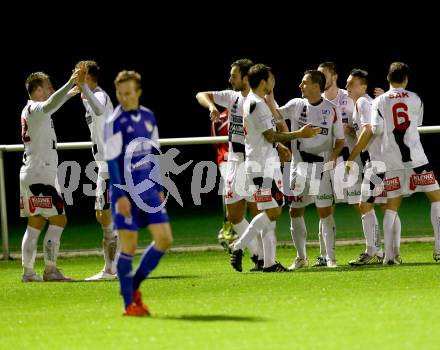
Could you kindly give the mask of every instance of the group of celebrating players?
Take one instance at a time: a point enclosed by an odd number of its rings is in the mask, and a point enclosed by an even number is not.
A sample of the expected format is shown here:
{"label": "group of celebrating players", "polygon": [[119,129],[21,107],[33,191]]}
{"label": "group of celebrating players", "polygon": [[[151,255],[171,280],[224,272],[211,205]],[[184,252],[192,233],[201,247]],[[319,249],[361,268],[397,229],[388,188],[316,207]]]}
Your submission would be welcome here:
{"label": "group of celebrating players", "polygon": [[[224,196],[227,218],[239,237],[228,246],[232,268],[241,272],[243,252],[246,247],[250,250],[254,264],[253,271],[281,272],[306,268],[309,264],[306,248],[307,229],[304,220],[305,206],[314,203],[319,215],[320,254],[313,266],[336,267],[334,203],[345,202],[352,205],[361,218],[367,249],[349,265],[379,264],[390,265],[400,264],[400,242],[401,226],[398,212],[402,198],[416,192],[425,192],[431,203],[431,218],[435,239],[434,260],[440,260],[440,193],[437,181],[421,145],[417,127],[422,124],[423,104],[416,94],[407,90],[409,67],[401,62],[391,63],[387,78],[391,88],[386,92],[378,90],[374,100],[367,94],[368,72],[353,68],[347,80],[347,90],[338,88],[336,68],[333,62],[324,62],[315,70],[306,70],[299,86],[303,98],[294,98],[280,108],[274,98],[275,78],[270,67],[243,58],[232,63],[229,81],[233,89],[197,93],[197,101],[210,111],[211,121],[220,119],[219,105],[226,109],[229,144],[224,181]],[[164,203],[164,191],[158,179],[158,131],[154,113],[139,104],[141,93],[141,76],[135,71],[120,71],[114,82],[119,105],[114,109],[109,95],[98,85],[99,66],[93,61],[79,61],[67,83],[55,92],[48,75],[40,72],[30,74],[25,83],[30,98],[21,115],[22,139],[25,147],[20,175],[20,215],[29,219],[22,243],[23,282],[70,281],[56,266],[61,234],[67,222],[57,177],[57,140],[51,116],[69,99],[79,94],[86,111],[86,121],[90,130],[93,155],[98,169],[95,210],[103,233],[104,268],[87,281],[118,279],[124,303],[124,316],[148,316],[149,310],[142,300],[140,285],[157,265],[172,242],[172,233]],[[289,198],[292,240],[298,253],[290,267],[286,268],[276,260],[276,222],[281,214],[285,199]],[[139,228],[148,227],[154,241],[145,249],[137,269],[133,272],[132,261],[136,250]],[[38,236],[49,221],[43,244],[45,267],[42,278],[34,269]],[[380,230],[374,207],[375,202],[383,205],[385,213],[383,226],[384,238],[384,253],[381,247]],[[150,183],[141,194],[137,189],[137,185]],[[282,167],[287,168],[290,161],[289,177],[283,176]],[[250,210],[252,221],[246,220],[246,207]],[[145,210],[144,206],[158,210]]]}
{"label": "group of celebrating players", "polygon": [[[265,272],[281,272],[303,268],[309,265],[306,249],[307,229],[304,220],[304,208],[311,203],[315,204],[320,218],[319,227],[320,253],[313,266],[337,267],[335,251],[336,226],[333,215],[336,203],[345,202],[353,207],[361,218],[366,244],[365,252],[348,263],[353,266],[373,264],[396,265],[401,264],[400,247],[401,225],[398,213],[402,198],[416,192],[425,192],[431,203],[431,220],[435,238],[434,261],[440,260],[440,193],[438,184],[421,144],[417,127],[422,124],[423,104],[416,94],[407,90],[409,67],[401,62],[391,63],[387,78],[390,89],[386,92],[376,87],[374,100],[367,93],[369,73],[361,69],[353,69],[347,79],[346,90],[338,88],[336,68],[334,62],[324,62],[315,70],[306,70],[299,86],[303,98],[294,98],[280,108],[274,98],[275,78],[270,67],[263,64],[254,64],[250,59],[241,59],[232,63],[229,81],[233,90],[202,92],[197,94],[197,101],[210,111],[211,120],[216,121],[220,115],[217,105],[226,108],[229,113],[229,149],[226,173],[224,177],[227,216],[239,238],[229,245],[231,265],[238,271],[242,271],[243,250],[248,247],[255,265],[252,270],[261,270]],[[275,226],[286,196],[290,204],[291,234],[298,255],[287,269],[275,260]],[[375,203],[381,204],[384,211],[384,252],[381,247],[380,230],[374,207]],[[285,161],[290,161],[290,175],[284,184],[280,168]],[[245,217],[246,203],[253,218],[249,223]]]}

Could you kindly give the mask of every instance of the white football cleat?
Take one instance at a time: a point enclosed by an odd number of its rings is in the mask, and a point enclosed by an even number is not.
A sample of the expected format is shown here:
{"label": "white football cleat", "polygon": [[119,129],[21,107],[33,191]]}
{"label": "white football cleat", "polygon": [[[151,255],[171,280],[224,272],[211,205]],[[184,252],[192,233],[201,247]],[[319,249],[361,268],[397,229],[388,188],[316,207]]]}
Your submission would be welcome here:
{"label": "white football cleat", "polygon": [[289,271],[291,271],[299,269],[304,267],[308,267],[309,263],[307,258],[304,259],[299,257],[296,257],[293,263],[288,268]]}
{"label": "white football cleat", "polygon": [[327,262],[327,267],[330,268],[335,268],[337,267],[336,260],[328,259]]}
{"label": "white football cleat", "polygon": [[117,280],[118,278],[116,273],[112,274],[103,270],[98,273],[90,277],[85,279],[85,281],[91,281],[108,280]]}

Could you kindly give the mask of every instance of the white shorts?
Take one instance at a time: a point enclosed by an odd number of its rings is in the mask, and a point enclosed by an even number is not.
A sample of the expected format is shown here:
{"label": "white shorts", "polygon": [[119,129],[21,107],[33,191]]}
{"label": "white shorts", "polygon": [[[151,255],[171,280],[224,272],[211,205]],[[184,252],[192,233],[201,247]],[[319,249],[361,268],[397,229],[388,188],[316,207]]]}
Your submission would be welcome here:
{"label": "white shorts", "polygon": [[408,196],[417,192],[431,192],[439,189],[439,185],[432,169],[428,163],[426,165],[416,168],[386,171],[385,188],[388,198],[395,198],[401,196]]}
{"label": "white shorts", "polygon": [[274,168],[273,178],[267,178],[263,177],[263,174],[248,174],[249,182],[253,184],[257,190],[254,192],[253,197],[257,205],[257,209],[261,211],[274,208],[281,207],[284,205],[283,183],[281,170],[278,168]]}
{"label": "white shorts", "polygon": [[374,173],[377,177],[373,178],[371,171],[367,171],[367,176],[364,176],[362,184],[361,191],[360,202],[365,203],[370,203],[383,204],[387,203],[387,195],[384,189],[383,183],[381,183],[385,177],[385,173]]}
{"label": "white shorts", "polygon": [[330,171],[326,171],[322,172],[322,176],[317,174],[321,173],[317,168],[315,163],[309,163],[307,173],[306,173],[304,168],[301,172],[295,166],[291,174],[291,189],[294,194],[293,196],[289,194],[290,208],[303,208],[315,202],[315,206],[319,208],[329,207],[334,204],[334,197]]}
{"label": "white shorts", "polygon": [[35,169],[24,169],[22,168],[20,172],[20,216],[23,217],[42,216],[46,218],[52,217],[52,216],[65,214],[64,207],[64,202],[60,192],[60,190],[57,178],[57,170],[52,169],[48,170],[39,168]]}
{"label": "white shorts", "polygon": [[[360,157],[359,156],[353,161],[357,164],[358,170],[358,175],[356,181],[352,186],[348,187],[344,187],[344,176],[335,176],[335,171],[331,171],[331,176],[332,184],[334,192],[334,204],[342,203],[346,203],[351,205],[358,204],[360,200],[361,194],[362,175],[363,167]],[[341,170],[343,174],[345,172],[345,162],[343,157],[338,157],[337,162],[337,168]],[[339,197],[336,188],[343,188],[342,192],[343,196]]]}
{"label": "white shorts", "polygon": [[103,171],[99,166],[98,168],[97,187],[95,197],[95,210],[105,210],[110,209],[110,195],[109,191],[110,187],[109,174],[105,170]]}
{"label": "white shorts", "polygon": [[227,160],[227,168],[225,180],[224,192],[224,196],[225,204],[232,204],[244,199],[248,202],[254,202],[252,194],[248,189],[248,179],[246,175],[245,169],[245,165],[244,161]]}

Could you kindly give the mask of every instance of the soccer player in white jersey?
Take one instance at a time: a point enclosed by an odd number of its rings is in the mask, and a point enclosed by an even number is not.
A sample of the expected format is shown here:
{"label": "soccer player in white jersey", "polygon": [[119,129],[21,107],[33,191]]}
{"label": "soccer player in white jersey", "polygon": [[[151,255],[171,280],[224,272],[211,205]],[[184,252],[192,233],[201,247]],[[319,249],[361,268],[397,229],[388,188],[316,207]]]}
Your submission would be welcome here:
{"label": "soccer player in white jersey", "polygon": [[334,104],[321,96],[326,82],[324,74],[317,70],[309,70],[304,73],[300,86],[302,97],[293,99],[277,110],[280,115],[291,122],[291,130],[298,130],[304,125],[309,123],[316,127],[320,128],[320,132],[315,138],[292,142],[293,161],[291,167],[290,187],[293,191],[292,201],[290,205],[291,227],[291,235],[297,251],[297,256],[289,269],[293,270],[308,266],[308,260],[306,252],[306,241],[307,231],[304,220],[305,207],[311,203],[315,203],[322,225],[322,234],[326,252],[326,266],[332,268],[336,267],[335,244],[336,229],[332,209],[334,199],[330,173],[338,156],[344,146],[344,133],[341,120]]}
{"label": "soccer player in white jersey", "polygon": [[[249,224],[245,217],[246,203],[253,218],[258,214],[258,209],[251,195],[243,196],[244,192],[237,189],[237,183],[244,183],[243,178],[245,176],[243,167],[245,156],[245,152],[243,122],[243,105],[249,93],[250,89],[247,73],[254,63],[248,59],[241,59],[232,63],[231,66],[229,82],[234,90],[228,90],[204,92],[199,92],[196,97],[199,103],[210,111],[211,120],[215,121],[219,119],[220,113],[215,104],[219,105],[228,109],[229,113],[229,120],[228,118],[229,130],[228,134],[229,142],[229,149],[224,191],[225,202],[227,210],[227,218],[232,224],[235,231],[241,237]],[[262,268],[264,243],[262,242],[261,237],[256,237],[256,239],[249,242],[248,248],[251,252],[252,256],[251,258],[255,265],[253,269],[257,270]],[[274,255],[268,252],[274,252],[274,248],[268,248],[275,243],[275,223],[269,227],[269,235],[265,235],[267,241],[266,246],[267,255]]]}
{"label": "soccer player in white jersey", "polygon": [[105,264],[103,269],[98,273],[86,279],[86,281],[105,280],[117,279],[116,268],[117,235],[113,228],[110,206],[109,193],[109,178],[107,164],[104,159],[104,128],[106,119],[113,113],[113,105],[109,96],[98,84],[99,67],[95,61],[88,60],[78,62],[76,67],[84,66],[87,72],[84,84],[80,84],[82,101],[86,110],[85,118],[89,128],[92,144],[92,150],[94,159],[98,168],[95,208],[97,221],[101,226],[103,234],[103,252]]}
{"label": "soccer player in white jersey", "polygon": [[[355,103],[355,108],[353,114],[353,123],[358,139],[356,144],[353,148],[347,161],[347,174],[351,171],[351,167],[358,167],[359,172],[363,171],[364,175],[361,192],[361,197],[359,206],[360,210],[363,230],[366,241],[366,250],[358,258],[348,261],[350,265],[355,266],[368,265],[382,263],[383,257],[383,253],[381,246],[379,223],[374,208],[375,203],[385,204],[387,200],[382,189],[375,193],[376,185],[371,179],[373,173],[381,179],[384,179],[384,169],[377,169],[378,162],[382,161],[381,147],[379,138],[373,135],[371,125],[371,107],[373,99],[367,94],[368,80],[368,73],[360,69],[353,69],[348,77],[346,86],[349,95]],[[351,163],[360,156],[364,166],[363,170],[355,163]],[[400,218],[396,216],[399,226],[400,228]]]}
{"label": "soccer player in white jersey", "polygon": [[[58,157],[56,148],[57,140],[51,116],[75,93],[73,89],[75,83],[80,83],[84,81],[85,71],[81,69],[75,69],[68,82],[55,92],[50,81],[49,76],[42,72],[31,73],[25,83],[30,99],[21,114],[22,140],[24,144],[23,165],[20,170],[20,211],[21,217],[28,217],[28,223],[22,242],[22,248],[23,282],[60,281],[70,281],[71,279],[63,275],[56,265],[60,242],[60,238],[67,221],[64,210],[64,204],[60,192],[57,179]],[[49,225],[44,238],[44,250],[45,270],[42,278],[35,272],[34,268],[38,238],[48,219]]]}
{"label": "soccer player in white jersey", "polygon": [[[335,62],[323,62],[318,66],[318,70],[324,74],[326,78],[326,83],[323,97],[334,103],[337,107],[338,113],[340,114],[344,130],[345,145],[341,152],[340,156],[337,160],[338,164],[347,160],[350,153],[356,142],[356,136],[353,127],[352,117],[354,106],[353,100],[348,95],[347,91],[338,87],[337,83],[338,77]],[[344,198],[335,198],[335,203],[347,203],[353,206],[355,210],[359,213],[358,205],[360,197],[361,181],[360,175],[357,182],[350,187],[344,189]],[[318,256],[313,266],[326,266],[325,258],[326,254],[324,242],[322,238],[322,224],[320,220],[319,227],[320,257]],[[360,167],[362,165],[359,157],[355,160]],[[331,181],[339,181],[337,177]],[[333,210],[334,213],[334,205]]]}
{"label": "soccer player in white jersey", "polygon": [[[258,63],[250,69],[248,75],[251,92],[244,103],[243,110],[244,124],[246,132],[245,143],[246,151],[245,169],[250,183],[254,188],[254,197],[258,208],[261,212],[253,218],[243,234],[231,247],[230,257],[233,268],[238,271],[242,271],[242,257],[244,247],[260,232],[265,233],[268,226],[273,225],[281,214],[284,203],[284,196],[282,192],[282,177],[280,167],[280,160],[275,146],[275,142],[288,142],[296,138],[316,136],[320,129],[306,124],[302,129],[291,132],[276,132],[276,122],[270,109],[265,99],[265,95],[270,95],[273,91],[275,80],[270,67]],[[276,262],[267,267],[266,262],[262,272],[283,272],[287,270],[280,264]]]}
{"label": "soccer player in white jersey", "polygon": [[439,186],[422,146],[417,128],[422,124],[423,116],[423,105],[418,95],[405,89],[408,83],[409,68],[405,63],[395,62],[390,65],[387,79],[390,85],[390,90],[375,99],[372,106],[372,121],[373,133],[380,136],[383,159],[386,165],[385,184],[385,189],[387,193],[387,207],[384,218],[385,257],[383,263],[385,265],[399,264],[394,248],[399,246],[400,240],[400,226],[397,220],[397,213],[401,204],[402,196],[407,196],[415,192],[425,192],[431,203],[431,218],[435,239],[435,246],[433,257],[436,261],[440,260],[440,193]]}

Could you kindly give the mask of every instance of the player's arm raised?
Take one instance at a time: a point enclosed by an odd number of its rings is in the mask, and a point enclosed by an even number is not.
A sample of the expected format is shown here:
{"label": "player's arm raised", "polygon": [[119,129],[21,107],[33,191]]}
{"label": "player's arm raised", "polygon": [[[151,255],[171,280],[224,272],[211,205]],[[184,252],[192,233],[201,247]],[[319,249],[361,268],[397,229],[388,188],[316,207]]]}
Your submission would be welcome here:
{"label": "player's arm raised", "polygon": [[88,84],[84,82],[84,83],[80,85],[82,92],[87,100],[94,113],[98,116],[102,115],[104,113],[105,109],[105,96],[101,93],[96,93],[96,94],[92,92]]}
{"label": "player's arm raised", "polygon": [[76,84],[84,81],[85,76],[86,72],[84,68],[75,69],[70,78],[68,82],[62,87],[51,95],[45,102],[41,104],[42,111],[47,114],[53,113],[59,109],[66,100],[70,97],[68,94],[72,87]]}
{"label": "player's arm raised", "polygon": [[219,121],[220,113],[215,105],[214,101],[214,97],[212,92],[201,92],[197,93],[196,98],[200,105],[208,109],[209,108],[211,121],[215,122]]}

